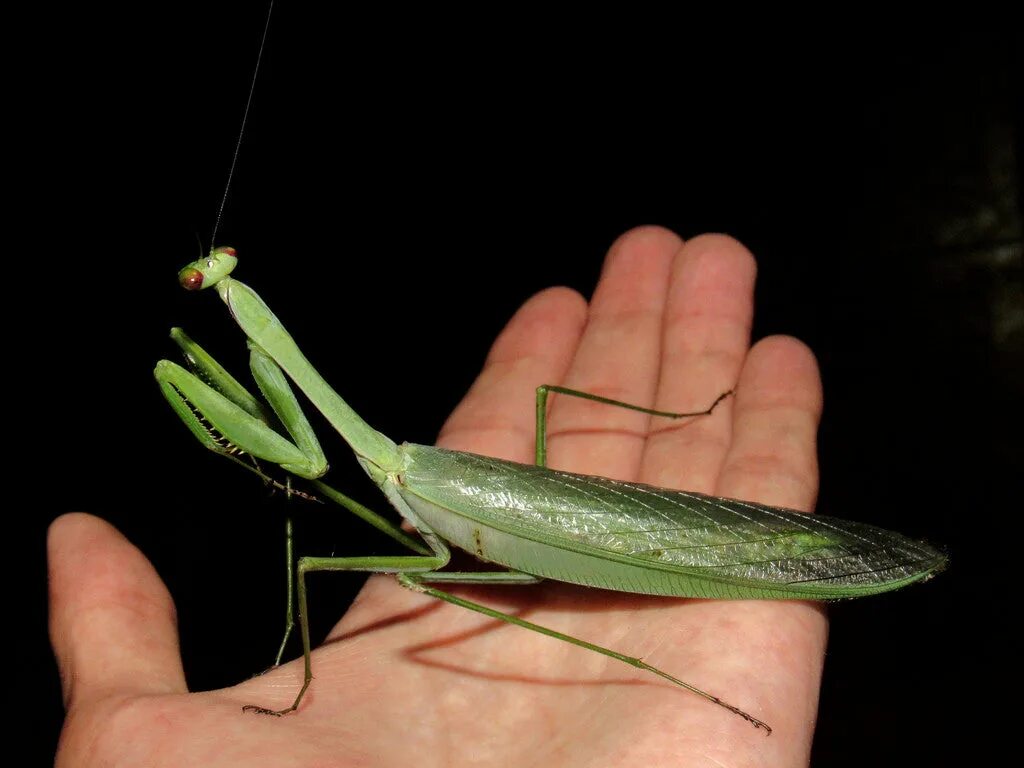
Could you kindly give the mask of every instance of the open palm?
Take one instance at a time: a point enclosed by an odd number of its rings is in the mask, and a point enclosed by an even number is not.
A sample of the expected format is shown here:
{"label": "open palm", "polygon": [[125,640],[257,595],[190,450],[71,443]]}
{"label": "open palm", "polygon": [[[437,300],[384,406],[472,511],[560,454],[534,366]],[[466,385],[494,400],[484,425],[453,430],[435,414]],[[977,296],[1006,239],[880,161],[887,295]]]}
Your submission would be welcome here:
{"label": "open palm", "polygon": [[[51,531],[51,632],[69,707],[57,766],[275,766],[435,765],[584,766],[594,765],[783,766],[807,764],[826,632],[820,607],[797,601],[710,601],[638,596],[546,582],[537,587],[460,587],[453,591],[542,625],[633,655],[730,702],[773,726],[772,736],[703,699],[617,661],[403,590],[391,577],[373,576],[313,660],[315,680],[299,712],[279,719],[241,713],[241,704],[287,707],[302,680],[301,659],[229,689],[189,695],[185,687],[170,596],[148,562],[111,527],[85,514],[58,519]],[[735,384],[737,392],[709,417],[677,423],[573,398],[555,396],[549,421],[549,465],[557,468],[810,510],[817,488],[815,437],[821,405],[820,381],[812,354],[794,339],[774,337],[749,347],[755,265],[747,250],[729,238],[707,235],[684,243],[664,229],[644,228],[627,233],[613,246],[590,305],[569,289],[553,288],[529,299],[495,342],[482,374],[442,430],[439,446],[527,462],[533,457],[533,413],[523,406],[539,383],[554,383],[664,410],[698,410]]]}

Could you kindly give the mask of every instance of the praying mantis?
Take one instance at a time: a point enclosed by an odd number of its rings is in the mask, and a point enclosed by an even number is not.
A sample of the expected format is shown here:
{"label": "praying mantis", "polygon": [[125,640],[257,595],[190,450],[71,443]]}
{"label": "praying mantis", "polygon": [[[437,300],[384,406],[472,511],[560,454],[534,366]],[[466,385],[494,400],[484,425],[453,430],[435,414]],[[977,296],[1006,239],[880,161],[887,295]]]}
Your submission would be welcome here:
{"label": "praying mantis", "polygon": [[[305,575],[319,570],[394,573],[403,586],[464,608],[599,653],[658,676],[716,704],[769,733],[769,725],[735,705],[633,657],[455,596],[431,584],[532,584],[547,578],[587,587],[675,597],[822,600],[855,597],[896,589],[926,578],[945,567],[946,556],[929,545],[872,526],[752,503],[546,469],[546,404],[551,392],[670,418],[714,418],[715,406],[731,393],[725,392],[702,411],[684,413],[657,411],[556,386],[540,386],[536,403],[536,465],[528,465],[414,444],[397,444],[365,423],[310,364],[273,312],[252,289],[230,276],[238,261],[233,248],[219,248],[179,272],[180,284],[189,289],[214,287],[247,337],[253,375],[270,411],[180,330],[171,332],[195,373],[166,360],[159,362],[154,373],[169,404],[202,444],[262,474],[246,457],[275,464],[290,474],[311,480],[315,490],[383,531],[415,554],[397,556],[301,558],[295,568],[299,623],[305,665],[303,682],[291,706],[277,711],[254,703],[242,709],[277,716],[297,710],[311,684],[312,672]],[[289,378],[350,445],[362,467],[419,538],[321,482],[327,461],[290,385]],[[505,570],[478,572],[446,572],[451,544]]]}

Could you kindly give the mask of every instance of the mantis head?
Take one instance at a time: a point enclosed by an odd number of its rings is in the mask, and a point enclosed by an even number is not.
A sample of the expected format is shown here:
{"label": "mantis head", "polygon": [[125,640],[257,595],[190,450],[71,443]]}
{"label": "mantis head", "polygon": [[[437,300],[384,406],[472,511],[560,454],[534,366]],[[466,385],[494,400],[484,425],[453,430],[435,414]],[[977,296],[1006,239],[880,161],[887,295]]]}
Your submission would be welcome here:
{"label": "mantis head", "polygon": [[229,275],[237,263],[236,250],[230,247],[220,247],[212,250],[208,256],[191,263],[178,272],[178,277],[180,285],[188,290],[197,290],[214,285]]}

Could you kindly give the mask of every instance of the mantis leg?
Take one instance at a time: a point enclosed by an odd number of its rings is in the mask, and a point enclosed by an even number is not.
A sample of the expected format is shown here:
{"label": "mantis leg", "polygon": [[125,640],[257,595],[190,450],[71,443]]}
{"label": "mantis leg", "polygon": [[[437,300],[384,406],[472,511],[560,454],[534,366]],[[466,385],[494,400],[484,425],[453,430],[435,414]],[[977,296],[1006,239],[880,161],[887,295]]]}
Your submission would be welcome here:
{"label": "mantis leg", "polygon": [[537,466],[546,466],[547,418],[547,403],[549,393],[558,393],[605,404],[637,411],[651,415],[674,419],[710,415],[718,404],[727,397],[733,394],[733,390],[729,390],[719,395],[708,408],[701,411],[681,413],[656,410],[576,390],[554,385],[540,385],[536,391],[536,429],[535,462]]}
{"label": "mantis leg", "polygon": [[[244,454],[280,465],[284,470],[308,479],[319,477],[327,471],[327,462],[316,438],[280,368],[262,349],[252,344],[250,362],[254,377],[283,427],[279,430],[264,407],[211,357],[179,329],[174,329],[171,336],[183,350],[195,374],[168,360],[158,362],[154,374],[168,403],[198,440],[209,449],[232,458],[249,467],[236,457]],[[253,470],[265,477],[257,468]]]}
{"label": "mantis leg", "polygon": [[[323,482],[317,480],[312,483],[319,493],[335,502],[404,546],[421,555],[430,556],[432,551],[420,541],[412,537],[392,522]],[[286,547],[287,593],[285,632],[273,665],[275,667],[280,665],[288,642],[295,627],[294,596],[295,598],[293,525],[290,516],[286,521]]]}
{"label": "mantis leg", "polygon": [[296,493],[290,486],[274,481],[237,457],[245,454],[278,464],[287,471],[312,481],[318,491],[406,547],[421,554],[429,554],[430,550],[393,523],[318,479],[328,468],[322,449],[282,369],[260,346],[249,340],[250,365],[256,383],[273,410],[272,414],[249,392],[207,353],[180,329],[175,328],[170,335],[182,350],[194,374],[165,359],[157,364],[155,375],[166,398],[176,413],[204,446],[235,461],[291,495]]}
{"label": "mantis leg", "polygon": [[287,587],[285,631],[274,662],[273,667],[280,666],[287,643],[295,627],[294,596],[295,592],[294,579],[294,544],[292,519],[289,515],[286,519],[286,577]]}
{"label": "mantis leg", "polygon": [[299,608],[299,621],[303,647],[304,669],[304,681],[293,703],[285,709],[275,710],[255,705],[244,705],[241,710],[276,716],[281,716],[297,709],[312,680],[311,652],[306,581],[306,574],[321,571],[346,571],[405,574],[410,572],[431,571],[447,564],[450,554],[445,545],[438,540],[435,554],[422,556],[380,556],[358,557],[304,557],[299,560],[297,571],[297,592]]}
{"label": "mantis leg", "polygon": [[[423,581],[433,581],[436,574],[403,574],[399,576],[400,583],[407,587],[502,621],[531,630],[610,657],[629,665],[655,674],[700,696],[738,715],[754,725],[771,733],[770,726],[740,709],[720,699],[638,659],[526,621],[517,617],[505,614],[424,585]],[[546,466],[547,418],[547,402],[549,393],[558,393],[637,411],[655,416],[675,419],[710,415],[721,401],[733,394],[733,390],[723,392],[704,410],[693,412],[674,412],[662,411],[555,385],[540,385],[536,391],[536,428],[535,463],[539,466]]]}
{"label": "mantis leg", "polygon": [[422,555],[430,555],[432,551],[419,540],[409,535],[397,525],[391,521],[323,482],[319,480],[314,480],[313,485],[320,493],[354,514],[358,517],[404,546]]}
{"label": "mantis leg", "polygon": [[770,734],[771,727],[740,709],[641,660],[525,620],[515,616],[498,611],[429,586],[425,583],[498,584],[529,584],[541,580],[531,575],[513,571],[487,573],[427,572],[398,574],[398,582],[407,588],[484,615],[606,656],[636,668],[655,674],[732,712],[745,719],[756,727],[763,728]]}

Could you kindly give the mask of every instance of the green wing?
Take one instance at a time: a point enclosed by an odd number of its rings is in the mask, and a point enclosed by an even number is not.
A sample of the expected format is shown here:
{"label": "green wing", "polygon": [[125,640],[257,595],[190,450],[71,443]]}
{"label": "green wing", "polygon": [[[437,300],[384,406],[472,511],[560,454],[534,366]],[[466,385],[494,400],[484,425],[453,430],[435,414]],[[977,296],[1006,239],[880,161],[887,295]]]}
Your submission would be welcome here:
{"label": "green wing", "polygon": [[946,556],[928,544],[874,526],[749,502],[565,472],[424,446],[405,445],[411,460],[404,479],[418,496],[476,522],[525,539],[646,568],[683,574],[698,580],[773,591],[813,598],[850,597],[889,590],[926,577],[945,566]]}

